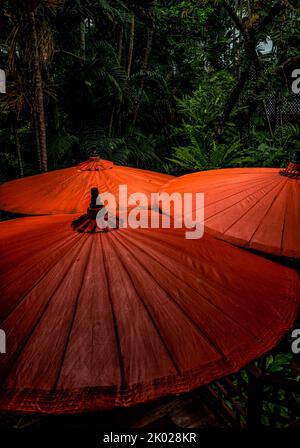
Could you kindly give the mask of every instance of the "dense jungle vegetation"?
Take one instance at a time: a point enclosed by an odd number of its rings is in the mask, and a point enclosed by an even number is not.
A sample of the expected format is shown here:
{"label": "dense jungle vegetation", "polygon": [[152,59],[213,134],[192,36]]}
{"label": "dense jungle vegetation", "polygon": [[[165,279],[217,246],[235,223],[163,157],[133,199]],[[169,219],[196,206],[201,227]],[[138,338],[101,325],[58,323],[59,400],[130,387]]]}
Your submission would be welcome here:
{"label": "dense jungle vegetation", "polygon": [[0,94],[0,175],[2,180],[71,165],[85,159],[94,151],[115,162],[175,174],[196,170],[235,166],[283,166],[299,146],[300,126],[300,99],[291,90],[293,69],[300,67],[300,2],[284,0],[141,0],[137,1],[101,0],[0,0],[0,68],[6,72],[6,93]]}

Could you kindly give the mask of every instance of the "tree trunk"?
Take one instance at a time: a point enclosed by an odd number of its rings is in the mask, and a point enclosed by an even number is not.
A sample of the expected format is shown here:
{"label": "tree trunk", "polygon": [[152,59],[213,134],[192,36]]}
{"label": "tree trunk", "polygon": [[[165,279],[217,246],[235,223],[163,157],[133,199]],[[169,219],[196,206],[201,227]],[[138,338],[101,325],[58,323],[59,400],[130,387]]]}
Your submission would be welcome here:
{"label": "tree trunk", "polygon": [[133,118],[133,129],[136,124],[137,119],[143,92],[144,88],[145,80],[145,73],[148,67],[152,46],[154,30],[149,28],[147,38],[147,43],[145,51],[144,59],[142,67],[143,72],[141,80],[140,90],[139,95],[136,106],[135,107]]}
{"label": "tree trunk", "polygon": [[230,115],[237,103],[249,77],[251,66],[252,66],[251,61],[248,60],[245,67],[241,72],[238,80],[231,92],[224,108],[223,114],[218,132],[219,136],[223,133],[226,121],[229,119]]}
{"label": "tree trunk", "polygon": [[[118,62],[121,67],[122,64],[123,42],[124,29],[121,25],[119,38],[118,45]],[[112,109],[109,123],[108,136],[108,137],[112,137],[113,131],[114,118],[115,114],[116,106],[116,101],[115,99]]]}
{"label": "tree trunk", "polygon": [[47,171],[47,155],[46,132],[46,125],[44,105],[44,97],[41,71],[40,62],[38,42],[37,32],[36,28],[35,15],[33,11],[30,14],[32,29],[33,58],[34,62],[34,74],[36,93],[36,100],[38,124],[39,140],[40,144],[41,164],[41,170],[45,172]]}
{"label": "tree trunk", "polygon": [[24,175],[23,165],[21,151],[21,147],[18,133],[17,128],[17,120],[15,116],[13,116],[13,132],[16,148],[17,152],[17,156],[18,160],[20,177],[23,177]]}
{"label": "tree trunk", "polygon": [[247,0],[248,13],[249,19],[250,21],[252,14],[252,10],[250,0]]}
{"label": "tree trunk", "polygon": [[39,125],[38,114],[35,110],[33,118],[33,126],[35,134],[36,143],[37,157],[38,161],[38,165],[39,171],[42,171],[42,164],[41,151],[40,144]]}
{"label": "tree trunk", "polygon": [[133,56],[134,41],[135,33],[135,17],[136,16],[132,15],[130,31],[130,35],[129,46],[128,57],[127,74],[129,78],[131,74],[131,72]]}
{"label": "tree trunk", "polygon": [[122,64],[122,58],[123,42],[124,29],[123,26],[121,26],[119,38],[118,47],[118,61],[121,66]]}
{"label": "tree trunk", "polygon": [[[233,22],[237,30],[239,30],[244,42],[244,67],[240,74],[239,78],[236,85],[232,90],[224,110],[223,116],[218,130],[218,134],[222,134],[224,130],[224,126],[226,121],[235,107],[237,103],[249,77],[251,67],[253,62],[257,79],[259,78],[261,71],[261,66],[259,58],[257,54],[256,49],[259,39],[259,33],[265,31],[269,24],[278,16],[288,8],[289,2],[278,0],[269,10],[268,14],[262,18],[258,24],[252,24],[249,29],[244,24],[242,20],[238,15],[237,11],[226,1],[222,2],[223,7]],[[248,1],[248,5],[251,13],[251,5]]]}
{"label": "tree trunk", "polygon": [[85,25],[84,21],[81,21],[80,24],[80,55],[83,60],[85,60],[86,56],[86,40]]}
{"label": "tree trunk", "polygon": [[111,113],[108,132],[108,137],[112,137],[112,133],[113,127],[114,118],[115,106],[114,106]]}

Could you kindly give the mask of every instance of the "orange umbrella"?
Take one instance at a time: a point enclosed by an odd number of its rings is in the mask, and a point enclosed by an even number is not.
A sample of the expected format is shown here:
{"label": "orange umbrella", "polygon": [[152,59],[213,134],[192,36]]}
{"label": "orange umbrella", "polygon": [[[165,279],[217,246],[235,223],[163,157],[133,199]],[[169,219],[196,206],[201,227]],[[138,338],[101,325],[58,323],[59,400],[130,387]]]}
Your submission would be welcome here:
{"label": "orange umbrella", "polygon": [[146,194],[150,198],[151,193],[157,192],[162,185],[170,180],[172,176],[149,171],[115,165],[111,162],[102,160],[97,156],[77,166],[8,182],[0,185],[0,210],[17,213],[34,215],[68,213],[78,213],[86,211],[89,201],[89,191],[91,187],[98,187],[101,192],[112,192],[118,199],[118,191],[119,185],[127,185],[129,195],[137,192]]}
{"label": "orange umbrella", "polygon": [[290,163],[287,169],[282,170],[270,168],[262,168],[224,169],[194,173],[170,181],[162,190],[168,193],[204,193],[205,209],[205,222],[206,230],[217,237],[237,245],[257,250],[271,254],[300,259],[300,159],[299,162]]}
{"label": "orange umbrella", "polygon": [[132,405],[172,394],[182,393],[234,372],[272,348],[292,325],[297,313],[299,294],[299,280],[294,271],[214,239],[208,235],[197,241],[185,240],[183,229],[116,229],[104,232],[92,226],[92,216],[87,214],[85,227],[80,216],[63,215],[20,218],[0,224],[0,244],[2,256],[0,260],[0,326],[7,334],[7,353],[0,358],[0,410],[45,413],[72,413]]}

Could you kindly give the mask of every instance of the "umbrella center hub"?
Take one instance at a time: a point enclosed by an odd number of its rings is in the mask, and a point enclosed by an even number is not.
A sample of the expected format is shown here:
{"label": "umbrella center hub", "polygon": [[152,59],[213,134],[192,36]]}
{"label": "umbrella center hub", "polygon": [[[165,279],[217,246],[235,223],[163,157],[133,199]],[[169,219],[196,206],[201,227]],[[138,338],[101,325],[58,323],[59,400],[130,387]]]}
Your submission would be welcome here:
{"label": "umbrella center hub", "polygon": [[[87,210],[86,214],[82,215],[77,219],[72,222],[72,229],[80,233],[103,233],[119,227],[119,222],[118,218],[110,222],[109,215],[101,201],[99,194],[98,187],[91,188],[91,201]],[[97,216],[100,211],[103,211],[102,223],[103,227],[99,227],[97,220]]]}
{"label": "umbrella center hub", "polygon": [[300,163],[290,162],[286,168],[282,170],[278,171],[280,175],[294,179],[300,179]]}
{"label": "umbrella center hub", "polygon": [[86,233],[90,234],[105,233],[109,232],[119,227],[118,224],[118,218],[116,218],[116,223],[112,222],[110,223],[109,219],[109,215],[110,214],[106,213],[103,218],[107,225],[104,229],[98,226],[96,219],[98,212],[104,207],[100,205],[98,209],[94,208],[88,208],[87,213],[81,216],[72,222],[72,229],[80,233]]}
{"label": "umbrella center hub", "polygon": [[93,156],[89,158],[89,160],[78,165],[80,171],[101,171],[105,170],[112,169],[114,165],[113,162],[101,159],[99,156]]}

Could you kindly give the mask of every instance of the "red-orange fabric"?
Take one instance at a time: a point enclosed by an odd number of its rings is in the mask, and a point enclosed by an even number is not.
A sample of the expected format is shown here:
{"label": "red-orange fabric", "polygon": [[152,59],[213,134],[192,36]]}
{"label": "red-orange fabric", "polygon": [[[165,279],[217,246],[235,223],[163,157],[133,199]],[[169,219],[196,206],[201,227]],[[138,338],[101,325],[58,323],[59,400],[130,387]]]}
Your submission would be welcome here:
{"label": "red-orange fabric", "polygon": [[162,190],[168,193],[177,192],[182,193],[205,193],[205,222],[206,230],[217,237],[237,245],[257,250],[278,256],[300,259],[300,178],[292,178],[280,175],[278,169],[266,168],[246,168],[244,169],[226,169],[201,172],[183,176],[169,182]]}
{"label": "red-orange fabric", "polygon": [[97,186],[100,193],[107,192],[114,193],[118,201],[118,191],[119,185],[128,185],[128,194],[137,193],[145,193],[149,200],[151,193],[157,192],[161,186],[170,180],[172,176],[154,172],[116,165],[104,160],[97,162],[90,160],[75,167],[54,171],[8,182],[0,185],[0,210],[24,214],[35,215],[69,213],[81,213],[86,211],[90,201],[90,189]]}
{"label": "red-orange fabric", "polygon": [[238,370],[273,347],[294,322],[300,300],[299,279],[296,272],[208,236],[198,241],[185,240],[182,229],[121,229],[103,233],[79,233],[71,228],[72,217],[68,215],[21,218],[0,224],[0,326],[7,334],[7,353],[0,356],[0,410],[45,413],[73,413],[131,405],[190,390]]}

